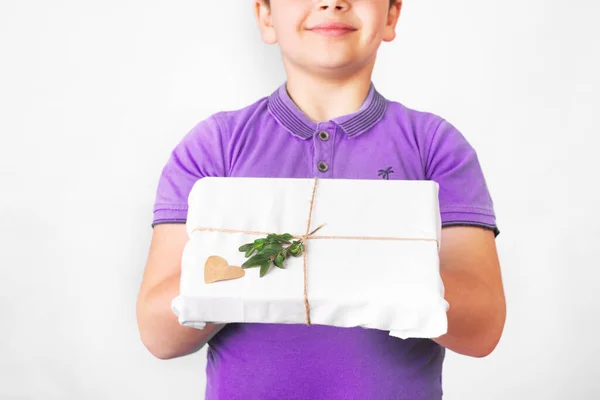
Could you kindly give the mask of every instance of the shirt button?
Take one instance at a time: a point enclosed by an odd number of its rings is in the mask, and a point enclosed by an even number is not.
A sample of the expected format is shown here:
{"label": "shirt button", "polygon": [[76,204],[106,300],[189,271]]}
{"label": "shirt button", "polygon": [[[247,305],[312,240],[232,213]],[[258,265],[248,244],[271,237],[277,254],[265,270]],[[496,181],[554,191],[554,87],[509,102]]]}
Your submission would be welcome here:
{"label": "shirt button", "polygon": [[328,140],[330,136],[328,132],[324,131],[320,131],[318,135],[319,137],[322,141],[326,141]]}
{"label": "shirt button", "polygon": [[318,169],[322,172],[326,172],[328,169],[329,168],[327,163],[326,163],[322,161],[318,163]]}

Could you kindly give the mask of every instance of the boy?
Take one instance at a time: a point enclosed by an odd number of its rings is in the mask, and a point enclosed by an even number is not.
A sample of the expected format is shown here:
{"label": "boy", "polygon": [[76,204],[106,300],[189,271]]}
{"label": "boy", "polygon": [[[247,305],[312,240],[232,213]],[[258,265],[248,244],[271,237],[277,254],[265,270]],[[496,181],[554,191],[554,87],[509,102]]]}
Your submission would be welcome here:
{"label": "boy", "polygon": [[[395,28],[401,9],[401,1],[373,0],[255,0],[255,13],[265,43],[279,43],[288,81],[271,95],[239,111],[218,113],[197,124],[175,148],[161,175],[154,209],[153,238],[138,301],[138,321],[142,341],[154,356],[165,359],[191,354],[209,341],[206,399],[328,399],[441,399],[442,393],[441,377],[445,348],[474,357],[484,357],[494,349],[501,336],[505,319],[505,303],[495,240],[498,231],[490,196],[474,149],[452,125],[436,115],[412,110],[377,93],[370,80],[379,44],[395,39]],[[187,197],[194,182],[206,176],[220,176],[435,180],[440,186],[440,204],[443,227],[440,266],[450,308],[448,333],[433,340],[393,338],[386,332],[371,329],[277,324],[241,324],[209,325],[204,331],[180,326],[169,305],[178,294],[181,256],[186,240]]]}

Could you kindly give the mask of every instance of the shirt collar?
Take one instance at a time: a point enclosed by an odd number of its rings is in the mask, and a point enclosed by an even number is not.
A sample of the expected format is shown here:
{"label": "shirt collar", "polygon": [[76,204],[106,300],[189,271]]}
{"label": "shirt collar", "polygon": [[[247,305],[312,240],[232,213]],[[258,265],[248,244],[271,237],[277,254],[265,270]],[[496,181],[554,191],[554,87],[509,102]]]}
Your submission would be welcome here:
{"label": "shirt collar", "polygon": [[[268,99],[268,109],[275,119],[288,131],[294,135],[304,139],[312,138],[318,129],[318,124],[310,120],[296,105],[290,97],[284,82]],[[375,88],[371,82],[371,86],[367,96],[360,109],[353,113],[332,119],[349,137],[354,137],[363,133],[375,125],[382,118],[386,111],[387,101]]]}

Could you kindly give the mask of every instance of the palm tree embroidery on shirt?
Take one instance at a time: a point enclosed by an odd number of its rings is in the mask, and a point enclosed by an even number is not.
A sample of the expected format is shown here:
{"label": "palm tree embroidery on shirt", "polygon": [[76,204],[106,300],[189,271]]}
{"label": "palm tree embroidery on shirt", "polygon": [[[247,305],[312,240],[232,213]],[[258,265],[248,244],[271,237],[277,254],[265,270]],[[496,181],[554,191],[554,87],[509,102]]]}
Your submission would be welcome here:
{"label": "palm tree embroidery on shirt", "polygon": [[394,172],[392,168],[393,167],[389,167],[384,170],[382,169],[378,170],[378,176],[380,176],[385,180],[389,180],[389,175]]}

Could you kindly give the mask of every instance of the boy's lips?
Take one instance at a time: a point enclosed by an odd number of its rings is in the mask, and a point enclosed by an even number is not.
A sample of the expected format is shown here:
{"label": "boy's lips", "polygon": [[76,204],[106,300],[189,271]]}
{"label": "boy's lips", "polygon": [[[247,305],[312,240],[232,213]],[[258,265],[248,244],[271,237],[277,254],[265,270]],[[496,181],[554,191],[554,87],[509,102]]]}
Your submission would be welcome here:
{"label": "boy's lips", "polygon": [[326,23],[318,24],[308,29],[308,30],[321,35],[325,36],[336,37],[343,36],[347,34],[351,33],[358,30],[352,26],[348,24],[337,22],[328,22]]}

